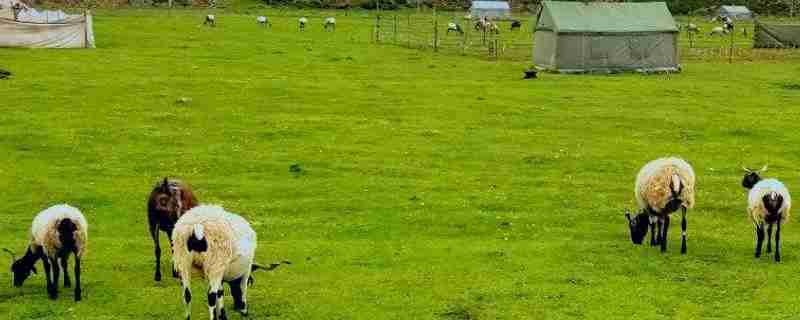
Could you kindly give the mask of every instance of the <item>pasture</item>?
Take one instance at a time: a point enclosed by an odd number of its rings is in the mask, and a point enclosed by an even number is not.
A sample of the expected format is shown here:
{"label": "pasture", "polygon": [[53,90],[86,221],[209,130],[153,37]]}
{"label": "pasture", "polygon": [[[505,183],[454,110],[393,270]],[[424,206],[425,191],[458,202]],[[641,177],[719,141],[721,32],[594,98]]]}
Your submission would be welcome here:
{"label": "pasture", "polygon": [[[308,32],[296,32],[296,15],[274,16],[272,29],[258,28],[253,14],[217,13],[217,28],[201,27],[205,10],[99,10],[95,17],[96,50],[38,50],[0,49],[0,67],[14,72],[10,80],[0,80],[0,218],[0,244],[22,255],[33,215],[52,204],[65,202],[80,208],[90,222],[88,252],[83,264],[83,301],[74,303],[67,288],[55,302],[46,297],[43,274],[31,277],[22,288],[12,288],[9,272],[0,273],[0,315],[5,319],[179,319],[182,315],[180,284],[169,277],[170,255],[164,250],[163,282],[153,282],[153,247],[147,231],[146,200],[151,187],[164,175],[189,181],[201,203],[216,203],[247,218],[259,234],[258,262],[289,260],[294,264],[259,273],[249,293],[250,319],[785,319],[800,313],[800,228],[794,220],[783,229],[783,262],[753,258],[754,231],[746,216],[741,166],[769,164],[768,176],[782,178],[791,191],[800,190],[800,79],[800,56],[736,61],[684,59],[682,73],[667,75],[570,76],[543,73],[539,80],[520,80],[530,58],[492,61],[469,55],[444,54],[368,42],[372,19],[338,16],[337,32],[322,32],[321,11],[311,17]],[[630,243],[622,209],[635,207],[632,191],[636,173],[645,162],[666,155],[682,155],[697,172],[697,206],[688,213],[689,254],[679,255],[679,231],[673,226],[668,253]],[[193,280],[193,318],[207,319],[204,282]]]}

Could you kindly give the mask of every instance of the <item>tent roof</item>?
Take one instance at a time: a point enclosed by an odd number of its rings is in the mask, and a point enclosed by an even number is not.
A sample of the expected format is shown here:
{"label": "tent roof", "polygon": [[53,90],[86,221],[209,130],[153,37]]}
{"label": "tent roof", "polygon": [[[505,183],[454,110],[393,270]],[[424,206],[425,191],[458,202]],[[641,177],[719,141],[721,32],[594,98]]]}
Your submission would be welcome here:
{"label": "tent roof", "polygon": [[540,23],[537,29],[551,29],[561,33],[568,32],[678,32],[677,26],[672,16],[664,2],[620,3],[596,2],[587,3],[581,2],[543,1]]}
{"label": "tent roof", "polygon": [[509,10],[510,8],[508,2],[504,1],[472,1],[472,8],[481,9],[498,9]]}
{"label": "tent roof", "polygon": [[743,6],[726,6],[724,5],[720,7],[720,11],[723,11],[729,13],[746,14],[750,14],[751,12],[747,7]]}

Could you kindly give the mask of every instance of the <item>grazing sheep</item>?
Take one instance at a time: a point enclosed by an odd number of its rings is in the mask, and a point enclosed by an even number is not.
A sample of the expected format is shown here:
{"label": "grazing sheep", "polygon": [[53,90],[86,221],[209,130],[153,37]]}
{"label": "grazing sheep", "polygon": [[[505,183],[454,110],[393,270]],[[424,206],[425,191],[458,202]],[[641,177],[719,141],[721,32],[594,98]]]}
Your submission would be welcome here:
{"label": "grazing sheep", "polygon": [[[164,178],[164,180],[156,184],[153,188],[150,194],[147,205],[148,213],[149,231],[155,247],[154,255],[156,260],[155,272],[154,281],[161,281],[160,259],[161,251],[159,237],[159,230],[165,232],[172,243],[172,235],[175,223],[178,221],[179,217],[189,210],[198,205],[198,201],[195,197],[189,185],[181,181]],[[177,272],[173,268],[173,277],[178,277]]]}
{"label": "grazing sheep", "polygon": [[725,28],[721,27],[714,27],[709,34],[709,36],[723,36],[727,34],[728,32]]}
{"label": "grazing sheep", "polygon": [[687,34],[688,33],[698,33],[700,32],[700,28],[695,24],[693,23],[689,23],[686,27]]}
{"label": "grazing sheep", "polygon": [[[34,218],[31,228],[31,239],[27,251],[23,257],[13,262],[12,267],[14,286],[20,287],[31,273],[36,273],[35,264],[41,258],[44,268],[48,294],[51,299],[57,298],[59,277],[60,271],[64,271],[64,287],[68,288],[71,286],[67,266],[70,254],[75,255],[74,270],[75,282],[74,301],[81,301],[81,258],[85,255],[88,238],[88,224],[82,213],[77,209],[65,204],[53,206],[42,211]],[[4,249],[14,257],[10,250]]]}
{"label": "grazing sheep", "polygon": [[210,14],[208,15],[207,15],[203,24],[206,25],[212,26],[216,26],[216,22],[215,15],[211,14]]}
{"label": "grazing sheep", "polygon": [[464,17],[464,20],[469,21],[470,21],[474,18],[473,17],[471,14],[466,14]]}
{"label": "grazing sheep", "polygon": [[451,23],[448,23],[448,27],[446,32],[448,35],[451,31],[454,32],[455,32],[461,35],[464,33],[462,28],[457,24],[453,22],[449,22]]}
{"label": "grazing sheep", "polygon": [[522,24],[521,23],[520,21],[516,20],[512,20],[511,22],[511,26],[510,30],[512,31],[521,29]]}
{"label": "grazing sheep", "polygon": [[304,31],[305,29],[305,27],[308,22],[307,18],[303,17],[300,17],[298,20],[299,27],[299,31]]}
{"label": "grazing sheep", "polygon": [[742,186],[749,189],[748,200],[748,212],[755,227],[756,237],[755,258],[761,257],[761,251],[764,238],[765,224],[767,225],[767,245],[766,252],[771,253],[771,241],[773,225],[776,225],[774,261],[780,262],[781,256],[780,245],[781,225],[787,223],[790,217],[791,203],[791,197],[787,188],[779,181],[775,179],[762,179],[759,174],[767,170],[766,166],[759,170],[752,170],[744,167],[746,173],[742,181]]}
{"label": "grazing sheep", "polygon": [[262,26],[271,28],[271,24],[266,16],[258,16],[256,19],[257,23]]}
{"label": "grazing sheep", "polygon": [[324,21],[324,30],[327,31],[335,31],[336,27],[336,19],[333,17],[326,17]]}
{"label": "grazing sheep", "polygon": [[[682,159],[674,157],[655,159],[647,164],[638,172],[634,192],[640,212],[634,219],[626,212],[632,243],[641,244],[648,230],[649,225],[651,234],[651,247],[660,244],[662,253],[666,251],[667,237],[671,213],[681,209],[682,213],[681,253],[686,254],[686,214],[687,208],[692,208],[694,204],[695,175],[691,166]],[[658,230],[656,234],[656,223]]]}
{"label": "grazing sheep", "polygon": [[250,274],[254,270],[253,263],[257,242],[256,234],[247,221],[238,215],[227,212],[220,206],[202,205],[191,209],[179,219],[174,229],[174,263],[180,274],[182,285],[186,319],[189,319],[191,311],[191,291],[190,282],[192,270],[197,269],[201,271],[209,283],[208,302],[210,319],[226,319],[223,303],[223,281],[228,283],[234,300],[234,309],[247,316],[247,284]]}

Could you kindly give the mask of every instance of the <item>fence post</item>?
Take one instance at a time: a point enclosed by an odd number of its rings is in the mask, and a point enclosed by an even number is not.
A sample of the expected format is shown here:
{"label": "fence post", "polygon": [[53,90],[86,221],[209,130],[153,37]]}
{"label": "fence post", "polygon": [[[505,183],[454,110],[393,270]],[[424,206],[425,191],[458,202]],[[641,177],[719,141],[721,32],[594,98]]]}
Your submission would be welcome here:
{"label": "fence post", "polygon": [[734,39],[735,31],[732,30],[730,33],[730,42],[729,59],[729,63],[732,63],[733,61],[734,47]]}
{"label": "fence post", "polygon": [[408,48],[411,48],[411,33],[412,35],[411,28],[411,14],[409,11],[407,14],[407,29],[408,27],[407,38]]}
{"label": "fence post", "polygon": [[434,20],[434,40],[433,44],[434,48],[434,52],[438,52],[438,18],[437,13],[435,5],[433,8]]}
{"label": "fence post", "polygon": [[393,42],[396,46],[397,42],[398,22],[398,18],[396,13],[395,12],[393,23]]}

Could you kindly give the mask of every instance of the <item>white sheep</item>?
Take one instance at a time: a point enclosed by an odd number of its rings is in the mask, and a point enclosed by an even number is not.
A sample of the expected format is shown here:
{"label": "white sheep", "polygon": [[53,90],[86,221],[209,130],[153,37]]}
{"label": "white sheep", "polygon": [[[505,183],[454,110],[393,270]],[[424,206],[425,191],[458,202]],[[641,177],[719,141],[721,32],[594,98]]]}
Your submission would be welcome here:
{"label": "white sheep", "polygon": [[333,17],[326,17],[324,21],[324,30],[327,31],[335,31],[336,27],[336,19]]}
{"label": "white sheep", "polygon": [[208,14],[205,19],[204,23],[203,24],[205,25],[216,26],[216,22],[215,15],[211,14]]}
{"label": "white sheep", "polygon": [[[634,191],[640,213],[633,219],[626,213],[630,230],[632,243],[641,244],[648,230],[649,225],[651,234],[651,247],[660,244],[662,252],[666,251],[666,247],[669,222],[669,215],[682,208],[681,254],[686,254],[686,210],[694,206],[694,198],[695,176],[693,169],[685,160],[674,157],[653,160],[642,167],[637,176]],[[656,223],[658,230],[656,234]]]}
{"label": "white sheep", "polygon": [[257,23],[265,27],[271,27],[271,23],[269,23],[268,18],[265,16],[258,16],[256,19]]}
{"label": "white sheep", "polygon": [[761,179],[759,173],[767,170],[766,166],[760,170],[752,170],[745,168],[746,173],[742,182],[742,185],[749,190],[748,199],[748,212],[755,227],[756,235],[757,239],[755,251],[755,258],[761,257],[761,250],[764,238],[765,224],[767,225],[767,245],[766,252],[771,253],[771,238],[773,225],[777,225],[775,237],[775,251],[774,258],[776,262],[780,262],[780,235],[781,225],[787,223],[790,217],[791,205],[791,197],[787,188],[779,181],[775,179]]}
{"label": "white sheep", "polygon": [[306,24],[307,26],[308,21],[306,17],[300,17],[298,20],[299,29],[300,31],[304,31],[305,29]]}
{"label": "white sheep", "polygon": [[247,316],[247,282],[253,269],[254,256],[257,244],[256,234],[247,221],[235,214],[225,211],[222,207],[211,205],[200,205],[185,213],[177,222],[173,233],[174,241],[174,256],[173,260],[181,278],[183,290],[183,299],[185,306],[186,318],[189,318],[191,309],[190,305],[191,299],[190,279],[193,268],[201,270],[209,283],[208,300],[210,319],[226,319],[223,303],[223,281],[228,283],[234,300],[234,309]]}
{"label": "white sheep", "polygon": [[[74,270],[75,282],[74,301],[81,301],[81,258],[85,255],[88,238],[88,224],[85,218],[79,210],[66,204],[61,204],[50,207],[41,212],[34,218],[31,228],[31,238],[25,256],[13,262],[12,267],[14,285],[20,287],[26,279],[30,276],[31,272],[36,273],[35,264],[41,258],[45,270],[47,289],[50,298],[55,299],[58,295],[59,272],[64,271],[64,284],[67,288],[71,286],[67,268],[70,253],[75,256]],[[12,253],[7,248],[7,252]]]}
{"label": "white sheep", "polygon": [[448,25],[448,27],[446,32],[448,35],[451,31],[459,34],[463,34],[463,30],[462,30],[461,26],[453,22],[449,22]]}
{"label": "white sheep", "polygon": [[697,33],[701,30],[700,29],[697,25],[693,23],[689,23],[686,28],[687,33]]}
{"label": "white sheep", "polygon": [[728,34],[728,30],[722,27],[714,27],[709,34],[709,36],[723,36],[727,34]]}

